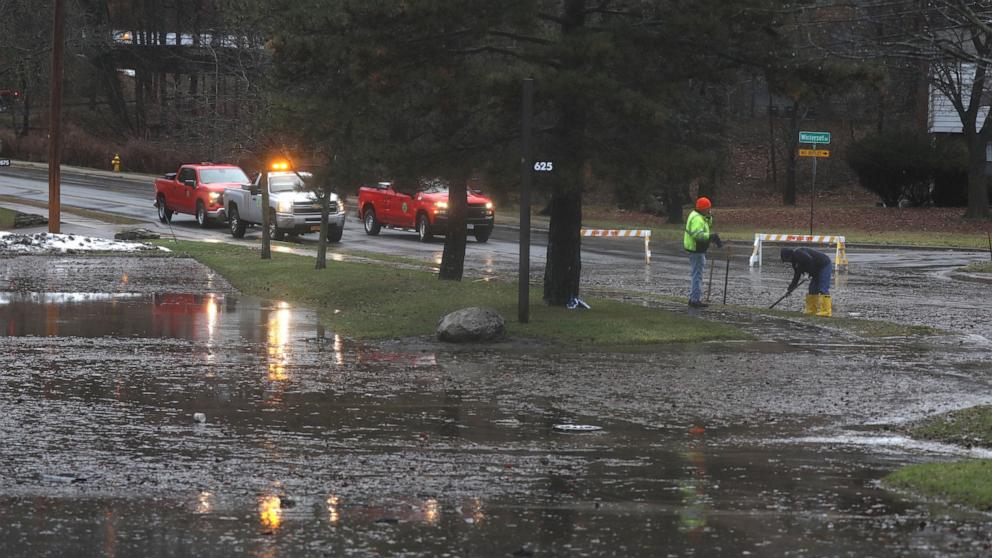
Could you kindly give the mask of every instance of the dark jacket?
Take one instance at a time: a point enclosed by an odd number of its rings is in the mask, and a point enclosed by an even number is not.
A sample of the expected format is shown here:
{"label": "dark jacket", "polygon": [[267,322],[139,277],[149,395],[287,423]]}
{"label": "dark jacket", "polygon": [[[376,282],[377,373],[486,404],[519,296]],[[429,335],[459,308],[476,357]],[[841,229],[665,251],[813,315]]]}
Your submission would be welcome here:
{"label": "dark jacket", "polygon": [[788,288],[790,291],[796,288],[803,274],[807,274],[814,278],[825,266],[830,266],[832,263],[828,256],[818,251],[803,247],[794,249],[788,248],[783,248],[781,254],[782,260],[791,263],[794,270],[794,276]]}

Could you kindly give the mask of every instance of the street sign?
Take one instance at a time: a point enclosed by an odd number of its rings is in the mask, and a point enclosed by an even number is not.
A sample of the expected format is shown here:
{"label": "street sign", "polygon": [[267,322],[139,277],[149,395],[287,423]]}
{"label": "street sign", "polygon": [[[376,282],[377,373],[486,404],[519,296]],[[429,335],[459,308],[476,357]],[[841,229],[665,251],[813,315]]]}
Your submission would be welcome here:
{"label": "street sign", "polygon": [[828,158],[830,157],[830,150],[799,149],[799,157],[805,157]]}
{"label": "street sign", "polygon": [[829,144],[831,140],[831,132],[820,132],[800,131],[799,138],[800,143],[821,144]]}
{"label": "street sign", "polygon": [[0,159],[0,167],[8,167],[11,165],[11,161],[8,159]]}
{"label": "street sign", "polygon": [[536,161],[533,166],[534,171],[541,172],[551,172],[554,170],[553,161]]}

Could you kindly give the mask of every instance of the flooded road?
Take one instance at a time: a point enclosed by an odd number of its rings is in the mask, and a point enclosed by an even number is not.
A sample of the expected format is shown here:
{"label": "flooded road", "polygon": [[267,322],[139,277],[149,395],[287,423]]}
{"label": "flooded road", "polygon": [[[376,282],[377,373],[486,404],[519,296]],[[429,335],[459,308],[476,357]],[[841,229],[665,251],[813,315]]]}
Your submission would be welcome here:
{"label": "flooded road", "polygon": [[[453,351],[428,339],[357,345],[320,326],[312,312],[283,303],[245,298],[208,270],[185,259],[92,258],[8,258],[0,271],[0,464],[0,509],[4,522],[0,554],[7,556],[94,554],[108,555],[285,556],[974,556],[989,553],[992,529],[989,515],[950,509],[880,489],[878,479],[905,463],[986,455],[983,451],[923,444],[901,438],[888,427],[932,413],[992,401],[990,351],[979,340],[959,335],[869,341],[841,331],[724,311],[723,318],[758,336],[759,341],[678,346],[659,354],[582,353],[508,344]],[[563,424],[596,425],[599,431],[569,433],[554,428]]]}

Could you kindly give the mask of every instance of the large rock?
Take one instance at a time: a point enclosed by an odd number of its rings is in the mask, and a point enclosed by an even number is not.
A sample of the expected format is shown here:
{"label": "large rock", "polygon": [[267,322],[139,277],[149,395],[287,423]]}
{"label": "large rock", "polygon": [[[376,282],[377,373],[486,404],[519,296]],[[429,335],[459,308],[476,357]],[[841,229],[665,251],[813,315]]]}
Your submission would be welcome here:
{"label": "large rock", "polygon": [[454,311],[441,319],[436,329],[437,338],[442,341],[453,342],[489,341],[501,339],[505,336],[505,320],[498,312],[490,308],[471,307]]}
{"label": "large rock", "polygon": [[141,240],[156,239],[160,238],[160,234],[143,228],[129,228],[127,229],[123,229],[116,233],[114,238],[117,240],[124,240],[128,241]]}

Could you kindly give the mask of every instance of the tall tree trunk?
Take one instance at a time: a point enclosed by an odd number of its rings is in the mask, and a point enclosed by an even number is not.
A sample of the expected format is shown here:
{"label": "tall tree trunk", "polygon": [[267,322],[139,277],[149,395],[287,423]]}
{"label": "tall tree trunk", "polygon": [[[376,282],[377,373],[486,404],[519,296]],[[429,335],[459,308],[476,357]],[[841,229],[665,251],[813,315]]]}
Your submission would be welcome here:
{"label": "tall tree trunk", "polygon": [[667,222],[671,224],[681,224],[683,219],[682,204],[683,200],[679,186],[669,185],[665,190],[665,203]]}
{"label": "tall tree trunk", "polygon": [[[554,182],[550,206],[551,211],[544,281],[543,299],[546,304],[554,306],[565,306],[572,297],[578,296],[581,273],[581,241],[583,174],[582,170],[586,159],[584,138],[585,128],[584,111],[570,99],[566,99],[560,104],[558,124],[551,145],[557,146],[553,151],[556,156],[555,174],[551,178]],[[584,0],[564,0],[562,8],[562,34],[567,36],[580,30],[584,24],[586,7]],[[565,70],[580,71],[583,61],[579,59],[572,59],[567,61],[571,67]]]}
{"label": "tall tree trunk", "polygon": [[545,271],[543,300],[546,304],[554,306],[564,306],[573,297],[578,296],[581,273],[581,238],[580,234],[582,206],[581,191],[573,186],[569,185],[556,192],[552,196],[550,208],[551,212],[548,237],[547,259]]}
{"label": "tall tree trunk", "polygon": [[982,219],[990,217],[989,204],[989,192],[988,179],[985,173],[986,167],[986,145],[985,134],[975,134],[968,137],[969,151],[968,180],[968,196],[966,218]]}
{"label": "tall tree trunk", "polygon": [[799,126],[799,105],[798,101],[794,101],[793,106],[793,114],[790,120],[790,124],[789,137],[785,139],[788,147],[787,156],[786,179],[783,190],[783,205],[790,206],[796,206],[796,192],[797,188],[796,179],[796,175]]}
{"label": "tall tree trunk", "polygon": [[449,185],[448,206],[448,226],[439,274],[439,279],[460,281],[463,277],[465,254],[467,241],[466,225],[467,207],[467,181],[465,177],[460,176]]}

